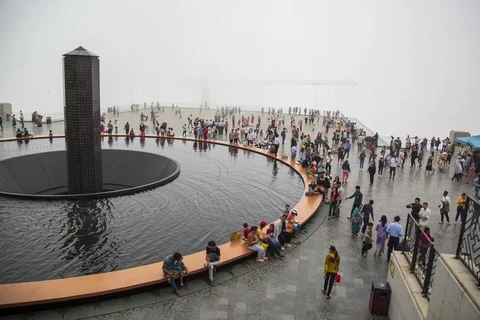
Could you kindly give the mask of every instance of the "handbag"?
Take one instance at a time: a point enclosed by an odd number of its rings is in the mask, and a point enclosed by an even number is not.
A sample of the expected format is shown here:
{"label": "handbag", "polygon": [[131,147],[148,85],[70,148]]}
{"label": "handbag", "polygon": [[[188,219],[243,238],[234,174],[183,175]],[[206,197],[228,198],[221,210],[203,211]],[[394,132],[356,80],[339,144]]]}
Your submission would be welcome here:
{"label": "handbag", "polygon": [[336,274],[335,279],[336,282],[339,283],[341,282],[341,275],[340,274]]}

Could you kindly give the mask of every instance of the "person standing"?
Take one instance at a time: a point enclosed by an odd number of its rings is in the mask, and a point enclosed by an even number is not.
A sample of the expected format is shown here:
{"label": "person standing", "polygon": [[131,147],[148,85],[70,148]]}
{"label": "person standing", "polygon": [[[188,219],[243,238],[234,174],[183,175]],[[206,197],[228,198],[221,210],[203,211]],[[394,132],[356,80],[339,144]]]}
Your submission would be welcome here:
{"label": "person standing", "polygon": [[350,165],[348,159],[346,159],[342,165],[342,183],[346,185],[348,182],[349,175],[351,172]]}
{"label": "person standing", "polygon": [[345,155],[348,160],[349,157],[350,150],[351,148],[351,144],[349,140],[347,140],[347,142],[345,144]]}
{"label": "person standing", "polygon": [[360,163],[359,168],[362,169],[363,169],[366,156],[366,154],[364,150],[362,150],[359,156]]}
{"label": "person standing", "polygon": [[387,236],[386,230],[388,226],[387,223],[387,219],[385,215],[382,215],[381,219],[380,219],[375,228],[377,234],[376,243],[376,251],[375,249],[374,255],[376,255],[381,256],[384,252],[385,244]]}
{"label": "person standing", "polygon": [[279,145],[280,143],[278,134],[275,134],[275,136],[273,140],[274,150],[275,157],[277,157],[278,153]]}
{"label": "person standing", "polygon": [[124,127],[125,133],[127,136],[130,132],[130,127],[129,122],[126,122],[125,126]]}
{"label": "person standing", "polygon": [[206,248],[206,268],[208,268],[209,272],[209,282],[213,287],[213,278],[214,268],[218,265],[222,263],[221,258],[221,253],[215,241],[209,241]]}
{"label": "person standing", "polygon": [[457,200],[457,211],[454,223],[456,226],[458,218],[460,217],[460,225],[462,222],[462,218],[461,216],[464,211],[466,208],[466,199],[467,201],[466,195],[467,194],[463,193],[462,194]]}
{"label": "person standing", "polygon": [[187,124],[185,123],[182,127],[182,137],[186,137],[187,133]]}
{"label": "person standing", "polygon": [[351,223],[352,236],[357,237],[361,227],[362,219],[361,214],[362,204],[360,203],[356,205],[355,206],[352,216]]}
{"label": "person standing", "polygon": [[358,184],[355,188],[355,192],[349,197],[345,199],[348,199],[355,198],[352,206],[350,218],[349,216],[348,219],[350,219],[353,212],[357,206],[357,205],[362,203],[363,198],[363,194],[360,191],[360,187]]}
{"label": "person standing", "polygon": [[3,119],[0,115],[0,126],[2,132],[3,130]]}
{"label": "person standing", "polygon": [[281,133],[282,140],[282,144],[283,146],[286,138],[286,128],[284,127]]}
{"label": "person standing", "polygon": [[337,150],[337,158],[338,156],[337,165],[339,165],[344,160],[345,152],[345,148],[342,142],[341,144]]}
{"label": "person standing", "polygon": [[449,212],[451,200],[450,199],[448,196],[448,191],[444,191],[443,194],[441,202],[441,205],[439,205],[441,217],[441,222],[440,220],[439,224],[443,224],[444,220],[445,217],[448,225],[451,225],[448,214]]}
{"label": "person standing", "polygon": [[376,166],[375,161],[371,161],[369,165],[368,172],[370,176],[370,184],[368,185],[373,185],[374,179],[374,177],[376,173]]}
{"label": "person standing", "polygon": [[390,262],[391,253],[399,243],[400,242],[400,238],[404,235],[403,231],[403,227],[398,222],[402,219],[398,215],[394,217],[394,222],[389,224],[386,230],[386,232],[389,236],[388,245],[387,258],[387,262]]}
{"label": "person standing", "polygon": [[359,135],[357,140],[358,152],[361,152],[363,148],[363,145],[365,137],[364,135]]}
{"label": "person standing", "polygon": [[[395,177],[397,165],[397,158],[395,154],[394,153],[391,157],[390,162],[390,171],[389,178],[390,178],[394,179]],[[393,172],[393,176],[392,178],[392,174]]]}
{"label": "person standing", "polygon": [[413,218],[417,221],[419,220],[419,213],[422,206],[420,203],[421,199],[417,197],[414,202],[405,207],[411,209],[411,214]]}
{"label": "person standing", "polygon": [[21,127],[24,128],[24,118],[23,113],[24,112],[20,111],[20,119]]}
{"label": "person standing", "polygon": [[418,221],[422,229],[423,229],[427,226],[429,217],[431,213],[431,211],[428,207],[428,203],[426,202],[424,202],[422,207],[419,212],[419,221]]}
{"label": "person standing", "polygon": [[340,258],[335,246],[331,245],[329,249],[329,253],[327,255],[325,259],[324,270],[324,286],[322,290],[323,293],[326,294],[326,299],[331,299],[331,292],[334,282],[339,271],[340,262]]}
{"label": "person standing", "polygon": [[474,194],[475,198],[479,199],[480,182],[480,172],[476,178],[475,178],[473,182],[474,186]]}
{"label": "person standing", "polygon": [[374,220],[373,209],[374,200],[370,200],[367,204],[364,205],[361,212],[363,215],[363,225],[361,231],[362,234],[364,234],[368,224],[370,221],[370,215],[372,218],[372,220]]}
{"label": "person standing", "polygon": [[457,157],[455,164],[454,172],[454,176],[451,178],[452,182],[455,178],[457,182],[460,181],[461,177],[462,177],[463,167],[461,162],[460,157]]}
{"label": "person standing", "polygon": [[420,252],[418,260],[419,264],[420,264],[426,267],[427,259],[427,253],[431,242],[432,244],[435,240],[433,236],[431,235],[429,227],[425,227],[424,232],[420,233],[419,246]]}
{"label": "person standing", "polygon": [[330,203],[328,219],[332,219],[335,218],[337,208],[340,203],[340,194],[338,193],[338,189],[336,185],[332,188],[330,199]]}
{"label": "person standing", "polygon": [[117,119],[115,119],[114,122],[115,133],[116,133],[117,135],[118,131],[119,124]]}
{"label": "person standing", "polygon": [[333,159],[331,154],[331,150],[329,150],[328,149],[327,154],[325,161],[325,170],[329,171],[330,173],[331,171],[331,163]]}

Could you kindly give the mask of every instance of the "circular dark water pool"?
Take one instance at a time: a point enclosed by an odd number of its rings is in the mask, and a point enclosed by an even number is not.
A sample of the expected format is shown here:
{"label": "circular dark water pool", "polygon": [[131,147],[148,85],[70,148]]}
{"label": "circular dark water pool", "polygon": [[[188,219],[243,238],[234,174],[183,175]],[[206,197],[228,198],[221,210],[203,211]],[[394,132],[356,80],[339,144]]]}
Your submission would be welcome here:
{"label": "circular dark water pool", "polygon": [[[143,143],[137,138],[132,141],[121,138],[105,139],[102,143],[103,148],[138,150],[162,154],[180,162],[181,174],[176,180],[159,188],[134,195],[92,200],[32,201],[0,197],[0,283],[7,283],[62,278],[117,270],[161,261],[169,253],[177,251],[187,254],[203,250],[210,239],[220,244],[229,241],[229,234],[241,228],[243,223],[257,224],[262,220],[272,221],[280,215],[285,203],[297,203],[303,193],[304,187],[301,177],[292,169],[282,163],[256,153],[220,145],[171,140],[146,139]],[[13,142],[0,143],[0,160],[20,155],[65,149],[64,139],[54,139],[52,143],[46,140],[31,140],[28,144]],[[141,170],[143,164],[132,162],[130,170]]]}

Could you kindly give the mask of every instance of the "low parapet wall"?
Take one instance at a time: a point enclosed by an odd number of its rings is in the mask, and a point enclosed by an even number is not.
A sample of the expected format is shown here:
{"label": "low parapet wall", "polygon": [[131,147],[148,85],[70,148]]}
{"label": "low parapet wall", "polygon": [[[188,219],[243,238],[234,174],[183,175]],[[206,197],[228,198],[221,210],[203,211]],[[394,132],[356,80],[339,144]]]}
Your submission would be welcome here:
{"label": "low parapet wall", "polygon": [[434,279],[429,302],[422,294],[422,290],[406,259],[401,252],[395,250],[392,254],[387,280],[390,285],[392,291],[389,312],[389,320],[395,320],[397,319],[402,320],[406,319],[411,320],[436,320],[467,319],[480,319],[480,292],[477,287],[475,279],[460,261],[454,258],[454,255],[448,254],[441,254],[436,263]]}
{"label": "low parapet wall", "polygon": [[[0,309],[7,309],[48,304],[102,296],[114,293],[128,292],[134,289],[155,285],[168,282],[162,271],[162,262],[116,271],[91,275],[60,279],[20,283],[0,284]],[[278,160],[294,169],[302,177],[305,188],[309,180],[306,170],[293,160],[286,158],[277,157],[263,149],[215,140],[201,140],[199,141],[234,147],[258,153]],[[241,240],[236,240],[231,242],[220,245],[223,264],[233,263],[243,258],[253,254]],[[323,200],[322,195],[309,197],[303,196],[295,206],[298,212],[297,220],[303,225],[313,216]],[[184,261],[192,275],[204,272],[205,252],[198,252],[184,257]],[[195,141],[195,139],[175,137],[175,139]],[[17,140],[14,138],[0,139],[0,143],[4,141]],[[36,139],[47,138],[49,136],[37,136]],[[147,135],[146,138],[158,138],[153,135]],[[63,137],[61,134],[54,137]]]}

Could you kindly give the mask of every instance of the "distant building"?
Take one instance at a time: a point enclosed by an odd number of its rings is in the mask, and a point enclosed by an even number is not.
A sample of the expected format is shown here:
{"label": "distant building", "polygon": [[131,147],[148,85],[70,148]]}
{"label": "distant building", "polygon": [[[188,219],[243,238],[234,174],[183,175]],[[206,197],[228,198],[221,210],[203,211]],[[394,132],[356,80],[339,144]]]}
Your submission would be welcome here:
{"label": "distant building", "polygon": [[7,115],[12,115],[12,105],[9,103],[0,103],[0,115],[5,123],[7,121],[10,119],[7,119]]}

